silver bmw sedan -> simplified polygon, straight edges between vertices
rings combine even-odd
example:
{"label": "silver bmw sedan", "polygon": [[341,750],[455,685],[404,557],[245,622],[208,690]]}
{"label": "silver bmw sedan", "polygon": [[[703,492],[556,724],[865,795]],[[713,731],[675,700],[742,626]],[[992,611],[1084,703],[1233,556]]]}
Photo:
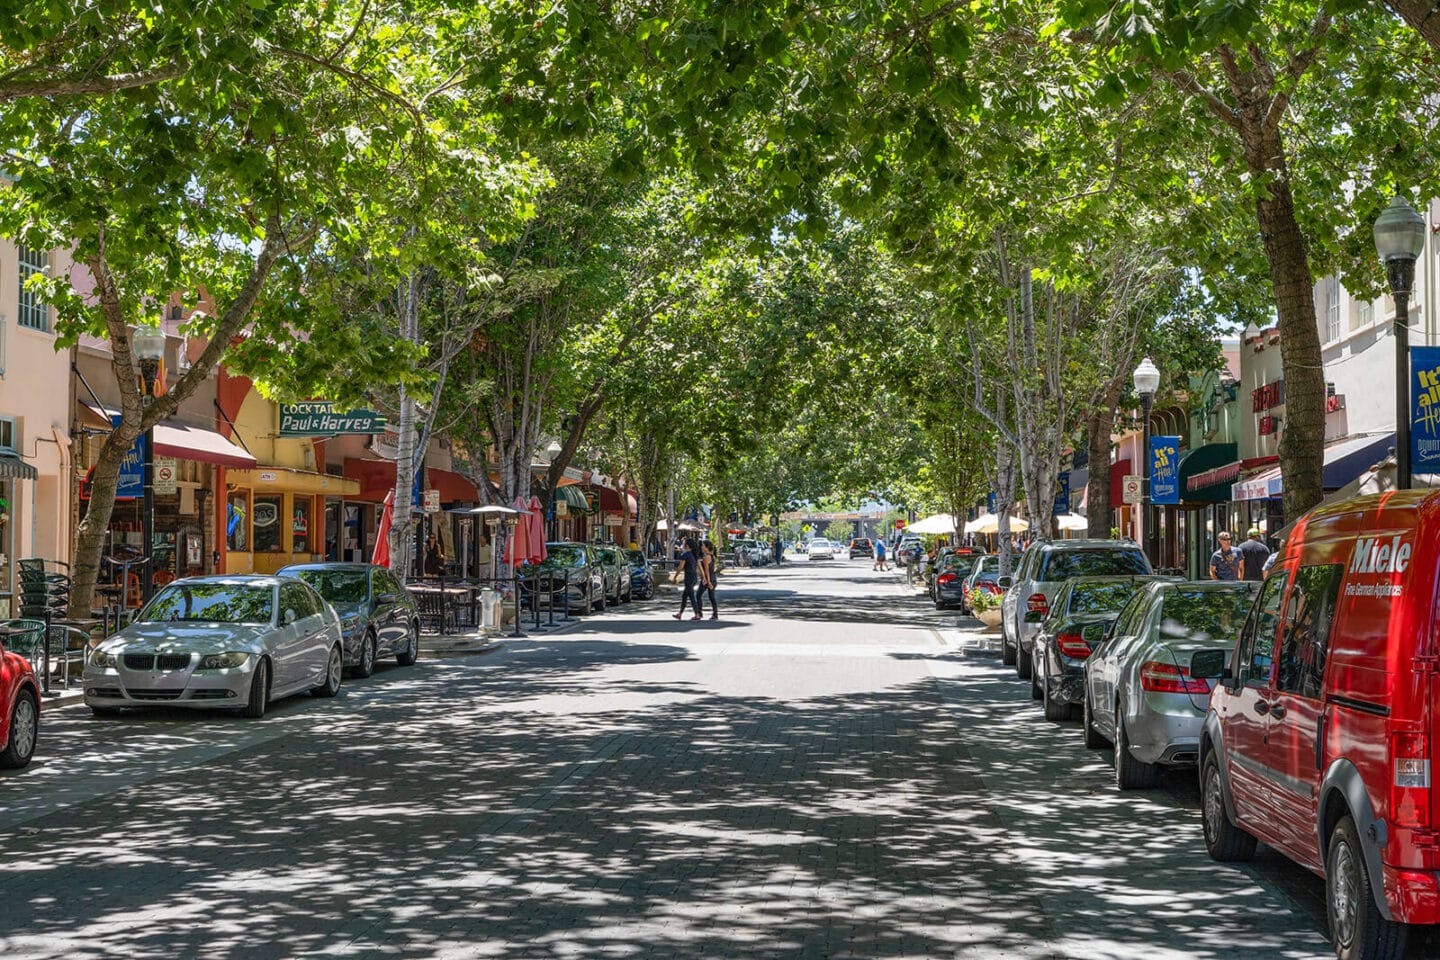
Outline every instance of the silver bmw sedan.
{"label": "silver bmw sedan", "polygon": [[176,580],[157,593],[131,624],[100,644],[89,656],[83,673],[84,699],[96,716],[113,715],[119,708],[156,705],[235,709],[250,718],[261,718],[270,702],[304,691],[328,698],[339,692],[343,669],[341,622],[332,608],[310,587],[298,579],[267,576],[213,576]]}

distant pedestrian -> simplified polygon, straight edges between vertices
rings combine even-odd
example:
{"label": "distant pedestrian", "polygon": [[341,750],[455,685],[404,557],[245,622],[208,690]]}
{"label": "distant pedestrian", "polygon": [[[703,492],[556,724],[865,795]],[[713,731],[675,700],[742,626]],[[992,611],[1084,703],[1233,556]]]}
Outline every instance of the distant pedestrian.
{"label": "distant pedestrian", "polygon": [[1241,578],[1247,581],[1259,581],[1263,579],[1265,564],[1271,552],[1262,541],[1260,528],[1253,527],[1248,530],[1248,538],[1235,549],[1241,556],[1242,567]]}
{"label": "distant pedestrian", "polygon": [[699,584],[696,596],[697,609],[703,614],[703,602],[707,592],[712,612],[710,619],[718,621],[718,612],[715,587],[720,570],[718,560],[711,542],[707,540],[700,542],[701,550],[699,568]]}
{"label": "distant pedestrian", "polygon": [[677,556],[679,566],[677,571],[683,579],[683,590],[679,612],[672,616],[679,621],[684,615],[687,605],[693,607],[694,615],[691,619],[696,621],[703,619],[699,600],[696,590],[699,574],[699,546],[693,538],[687,538],[683,543],[683,548]]}
{"label": "distant pedestrian", "polygon": [[427,540],[424,555],[424,574],[431,576],[442,576],[445,569],[445,557],[443,548],[436,537],[432,533]]}
{"label": "distant pedestrian", "polygon": [[1231,535],[1227,532],[1223,531],[1218,534],[1217,539],[1219,546],[1210,559],[1209,569],[1210,579],[1221,581],[1235,581],[1239,579],[1240,559],[1238,552],[1231,547]]}
{"label": "distant pedestrian", "polygon": [[874,562],[872,565],[872,570],[886,571],[889,569],[887,565],[886,546],[884,539],[876,539],[874,546]]}

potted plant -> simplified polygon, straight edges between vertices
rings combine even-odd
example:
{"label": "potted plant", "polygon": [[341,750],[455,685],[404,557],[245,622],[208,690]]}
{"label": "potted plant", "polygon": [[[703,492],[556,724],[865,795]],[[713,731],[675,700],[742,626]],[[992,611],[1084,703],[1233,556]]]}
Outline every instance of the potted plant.
{"label": "potted plant", "polygon": [[989,629],[993,630],[1000,626],[1002,616],[1001,607],[1001,598],[987,591],[978,588],[970,590],[967,600],[970,608],[975,618],[979,620]]}

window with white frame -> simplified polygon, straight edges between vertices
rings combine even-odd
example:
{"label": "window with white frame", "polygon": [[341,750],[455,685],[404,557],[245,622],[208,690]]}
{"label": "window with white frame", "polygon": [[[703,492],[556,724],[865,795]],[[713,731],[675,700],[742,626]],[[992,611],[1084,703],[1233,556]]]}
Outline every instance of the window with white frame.
{"label": "window with white frame", "polygon": [[18,455],[18,448],[16,442],[16,422],[14,418],[6,417],[0,417],[0,453],[12,455]]}
{"label": "window with white frame", "polygon": [[1366,327],[1372,324],[1374,320],[1374,311],[1372,302],[1366,301],[1357,304],[1356,313],[1355,328],[1357,329]]}
{"label": "window with white frame", "polygon": [[1324,286],[1324,295],[1326,326],[1325,341],[1329,342],[1339,338],[1341,333],[1340,318],[1340,286],[1338,277],[1325,277]]}
{"label": "window with white frame", "polygon": [[27,282],[32,275],[47,273],[49,264],[47,252],[22,246],[17,247],[19,268],[18,273],[18,299],[17,322],[20,326],[43,331],[49,331],[48,308],[37,292],[27,288]]}

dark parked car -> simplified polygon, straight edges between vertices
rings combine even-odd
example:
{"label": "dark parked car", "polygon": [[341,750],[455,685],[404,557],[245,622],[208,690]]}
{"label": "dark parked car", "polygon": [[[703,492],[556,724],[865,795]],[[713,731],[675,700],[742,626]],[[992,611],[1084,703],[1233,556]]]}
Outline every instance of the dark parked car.
{"label": "dark parked car", "polygon": [[991,554],[972,557],[973,563],[965,580],[961,609],[962,613],[971,614],[969,598],[972,591],[978,590],[998,598],[1003,597],[1005,591],[999,586],[999,556]]}
{"label": "dark parked car", "polygon": [[872,557],[874,552],[873,542],[867,538],[858,538],[850,540],[849,549],[849,558],[854,559],[858,557]]}
{"label": "dark parked car", "polygon": [[[604,572],[596,554],[585,544],[569,542],[546,543],[547,557],[538,568],[543,572],[553,572],[559,575],[568,573],[567,605],[570,610],[586,613],[606,608],[606,598]],[[529,580],[522,582],[522,589],[528,593]]]}
{"label": "dark parked car", "polygon": [[655,577],[654,572],[648,560],[641,550],[624,550],[625,555],[630,567],[632,596],[639,599],[650,599],[654,597],[655,585]]}
{"label": "dark parked car", "polygon": [[402,667],[413,664],[418,657],[420,628],[417,606],[413,597],[386,568],[362,563],[319,563],[290,565],[281,569],[278,575],[294,577],[308,584],[330,604],[340,618],[343,638],[345,664],[353,674],[362,677],[371,676],[377,658],[393,656]]}
{"label": "dark parked car", "polygon": [[966,579],[975,562],[974,558],[968,554],[950,553],[939,558],[933,568],[933,576],[930,580],[930,595],[937,609],[953,606],[965,607],[965,587]]}
{"label": "dark parked car", "polygon": [[622,549],[612,545],[594,545],[592,548],[604,572],[606,601],[617,605],[632,600],[632,590],[630,564]]}
{"label": "dark parked car", "polygon": [[1128,577],[1080,577],[1069,579],[1052,600],[1049,615],[1035,638],[1032,659],[1032,696],[1043,701],[1045,717],[1051,720],[1066,720],[1082,703],[1085,686],[1085,662],[1130,598],[1147,583],[1165,578],[1154,576]]}

